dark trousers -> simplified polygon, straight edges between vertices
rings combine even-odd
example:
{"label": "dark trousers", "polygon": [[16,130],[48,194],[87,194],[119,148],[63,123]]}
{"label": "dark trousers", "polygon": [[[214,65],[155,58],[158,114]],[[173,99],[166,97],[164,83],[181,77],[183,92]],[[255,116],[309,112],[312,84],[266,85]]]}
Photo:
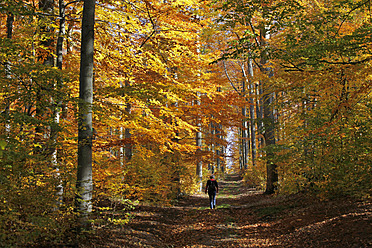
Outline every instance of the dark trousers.
{"label": "dark trousers", "polygon": [[214,192],[208,192],[210,205],[210,208],[213,209],[216,207],[216,191],[212,191]]}

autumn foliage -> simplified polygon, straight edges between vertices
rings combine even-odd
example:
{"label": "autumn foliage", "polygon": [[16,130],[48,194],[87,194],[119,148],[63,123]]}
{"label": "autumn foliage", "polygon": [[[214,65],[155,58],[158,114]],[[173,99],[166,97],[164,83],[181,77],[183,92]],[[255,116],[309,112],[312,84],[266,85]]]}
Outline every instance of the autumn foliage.
{"label": "autumn foliage", "polygon": [[[198,161],[202,162],[204,176],[212,172],[221,177],[230,169],[243,172],[247,183],[262,188],[268,187],[266,181],[274,175],[273,188],[278,193],[310,192],[322,197],[353,196],[368,198],[371,192],[372,107],[371,102],[371,15],[368,1],[209,1],[187,0],[161,1],[121,1],[101,0],[96,2],[94,68],[93,132],[93,204],[95,220],[103,213],[100,204],[107,203],[144,201],[156,204],[170,204],[182,194],[191,194],[198,190],[196,168]],[[0,3],[0,197],[0,242],[9,246],[72,242],[76,215],[73,211],[76,189],[78,108],[79,102],[79,69],[82,1],[4,1]],[[57,39],[63,37],[63,50],[57,51]],[[58,67],[56,61],[59,52],[63,55],[62,67]],[[200,132],[203,146],[196,145],[196,137]]]}

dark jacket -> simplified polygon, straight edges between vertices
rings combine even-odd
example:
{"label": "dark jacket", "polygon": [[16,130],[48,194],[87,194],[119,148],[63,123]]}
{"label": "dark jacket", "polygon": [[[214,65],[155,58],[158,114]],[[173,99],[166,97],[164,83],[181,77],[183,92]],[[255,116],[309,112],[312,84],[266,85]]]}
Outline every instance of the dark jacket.
{"label": "dark jacket", "polygon": [[[215,179],[212,179],[208,180],[206,185],[205,192],[206,194],[208,190],[208,193],[214,193],[215,190],[216,191],[217,194],[218,192],[218,183]],[[213,183],[215,187],[214,188],[216,189],[214,190],[210,187],[212,185]]]}

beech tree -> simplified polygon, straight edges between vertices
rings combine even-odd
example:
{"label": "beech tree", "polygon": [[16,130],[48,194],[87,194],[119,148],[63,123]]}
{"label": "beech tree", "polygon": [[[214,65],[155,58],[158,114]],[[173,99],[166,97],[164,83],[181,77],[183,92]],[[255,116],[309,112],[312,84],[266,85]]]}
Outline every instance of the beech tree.
{"label": "beech tree", "polygon": [[[0,243],[6,246],[30,246],[44,239],[43,247],[58,244],[75,224],[73,209],[80,213],[80,224],[86,224],[88,218],[100,218],[112,224],[123,223],[128,220],[107,217],[119,203],[124,205],[133,200],[170,204],[181,192],[190,193],[201,191],[204,175],[213,172],[222,177],[225,159],[224,148],[231,147],[234,170],[244,168],[244,180],[269,192],[296,192],[306,189],[323,197],[343,195],[370,197],[372,140],[371,133],[371,30],[369,1],[238,1],[234,0],[222,1],[177,0],[173,1],[83,1],[59,1],[58,14],[55,0],[0,2],[0,165],[0,232]],[[112,203],[109,208],[99,209],[101,202]],[[88,215],[94,206],[98,208],[97,215]],[[242,161],[241,166],[238,161],[240,144]],[[91,221],[93,227],[101,222]]]}
{"label": "beech tree", "polygon": [[[290,20],[283,23],[283,32],[275,38],[272,53],[275,58],[276,68],[280,68],[277,75],[279,90],[285,89],[285,93],[279,98],[283,113],[280,120],[282,130],[281,134],[286,136],[280,142],[281,148],[278,152],[284,190],[292,192],[304,188],[312,190],[323,196],[343,194],[366,195],[366,184],[370,179],[370,167],[364,163],[369,160],[370,149],[365,149],[370,142],[370,135],[364,132],[367,125],[366,119],[369,114],[362,109],[369,109],[370,93],[366,88],[370,87],[370,81],[365,73],[369,70],[371,55],[369,49],[371,42],[366,39],[366,34],[371,32],[371,24],[369,19],[370,12],[367,1],[321,1],[309,5],[301,2],[296,13],[292,13]],[[289,164],[298,164],[302,166],[291,166],[284,168]]]}
{"label": "beech tree", "polygon": [[[261,82],[264,124],[263,128],[266,143],[267,175],[267,191],[271,193],[276,186],[275,181],[280,182],[281,190],[289,191],[309,188],[323,194],[333,194],[337,191],[341,193],[352,180],[341,181],[341,175],[353,168],[357,171],[368,171],[367,167],[351,165],[367,152],[362,152],[358,155],[346,152],[353,142],[346,145],[345,141],[354,136],[345,128],[356,124],[352,121],[360,118],[359,106],[364,105],[359,101],[352,103],[355,95],[358,99],[368,99],[368,94],[362,96],[365,92],[361,84],[366,83],[363,71],[368,67],[369,53],[365,49],[371,45],[363,38],[370,28],[365,15],[361,13],[366,9],[366,2],[362,1],[329,2],[277,1],[264,2],[258,1],[250,1],[243,4],[237,1],[226,1],[222,7],[226,12],[224,20],[234,28],[238,24],[247,26],[247,30],[241,38],[232,43],[225,58],[251,55],[259,71],[257,79]],[[339,157],[341,150],[349,155]],[[363,183],[368,178],[362,178]],[[261,111],[256,111],[258,116]]]}
{"label": "beech tree", "polygon": [[93,75],[94,53],[94,34],[95,12],[95,0],[85,0],[83,10],[81,45],[80,66],[79,104],[78,135],[78,158],[77,181],[76,185],[77,191],[76,203],[77,209],[80,213],[84,223],[87,214],[92,211],[92,195],[93,191],[92,168],[92,140],[93,136],[92,115],[93,93],[93,83],[94,79]]}

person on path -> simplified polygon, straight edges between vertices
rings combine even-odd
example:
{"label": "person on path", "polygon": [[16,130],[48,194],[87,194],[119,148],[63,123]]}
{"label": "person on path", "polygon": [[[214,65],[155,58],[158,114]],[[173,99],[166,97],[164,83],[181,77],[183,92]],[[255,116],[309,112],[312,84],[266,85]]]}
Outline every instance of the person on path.
{"label": "person on path", "polygon": [[208,180],[206,185],[205,192],[206,194],[208,191],[210,206],[211,209],[215,209],[216,207],[216,195],[218,192],[218,184],[217,180],[214,179],[214,175],[211,175],[209,180]]}

